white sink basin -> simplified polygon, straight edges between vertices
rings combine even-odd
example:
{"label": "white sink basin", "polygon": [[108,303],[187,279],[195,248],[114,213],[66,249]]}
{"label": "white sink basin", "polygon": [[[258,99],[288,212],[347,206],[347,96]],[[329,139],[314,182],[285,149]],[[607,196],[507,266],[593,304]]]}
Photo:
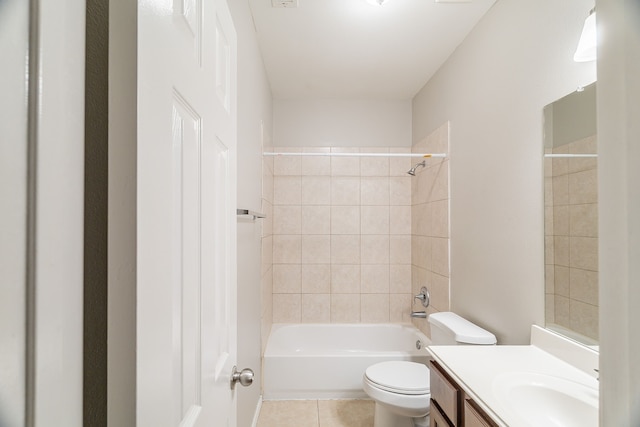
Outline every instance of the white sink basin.
{"label": "white sink basin", "polygon": [[496,396],[504,407],[505,415],[509,414],[513,424],[535,427],[543,426],[548,427],[598,427],[598,389],[575,382],[557,377],[534,373],[522,372],[511,372],[498,375],[493,382],[493,389]]}

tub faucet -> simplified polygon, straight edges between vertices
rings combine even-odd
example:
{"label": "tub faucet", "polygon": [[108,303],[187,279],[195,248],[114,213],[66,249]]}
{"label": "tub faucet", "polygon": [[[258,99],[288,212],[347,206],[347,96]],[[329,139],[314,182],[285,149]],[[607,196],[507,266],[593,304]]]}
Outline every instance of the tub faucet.
{"label": "tub faucet", "polygon": [[416,318],[427,318],[427,313],[424,311],[412,311],[410,315],[411,317]]}
{"label": "tub faucet", "polygon": [[430,296],[429,292],[427,288],[423,286],[420,291],[420,294],[416,295],[413,300],[417,299],[421,301],[423,307],[428,307],[430,302]]}

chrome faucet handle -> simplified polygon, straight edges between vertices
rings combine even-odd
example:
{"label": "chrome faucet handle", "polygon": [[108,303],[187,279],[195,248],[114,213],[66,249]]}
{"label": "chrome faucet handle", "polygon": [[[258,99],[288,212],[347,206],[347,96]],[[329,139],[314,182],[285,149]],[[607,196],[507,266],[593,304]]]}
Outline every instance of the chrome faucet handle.
{"label": "chrome faucet handle", "polygon": [[413,300],[417,299],[421,301],[423,307],[428,307],[430,302],[430,296],[429,292],[427,288],[423,286],[420,291],[421,293],[415,296]]}

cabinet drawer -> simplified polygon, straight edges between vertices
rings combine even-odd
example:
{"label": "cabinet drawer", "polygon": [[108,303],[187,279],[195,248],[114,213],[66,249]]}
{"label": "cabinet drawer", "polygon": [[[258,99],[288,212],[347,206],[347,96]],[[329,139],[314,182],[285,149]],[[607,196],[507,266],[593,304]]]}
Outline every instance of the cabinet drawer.
{"label": "cabinet drawer", "polygon": [[454,427],[448,420],[441,412],[436,403],[431,398],[431,407],[429,416],[430,418],[430,427]]}
{"label": "cabinet drawer", "polygon": [[436,401],[438,405],[453,424],[455,426],[459,425],[459,409],[459,404],[460,394],[459,387],[453,381],[436,362],[430,360],[430,386],[431,398]]}
{"label": "cabinet drawer", "polygon": [[464,403],[464,411],[465,427],[498,427],[481,408],[473,401],[467,398]]}

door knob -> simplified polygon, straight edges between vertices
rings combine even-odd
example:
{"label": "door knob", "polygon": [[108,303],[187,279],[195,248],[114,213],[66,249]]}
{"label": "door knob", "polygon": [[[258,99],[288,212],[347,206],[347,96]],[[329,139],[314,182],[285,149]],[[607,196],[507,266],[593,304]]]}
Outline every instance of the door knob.
{"label": "door knob", "polygon": [[246,368],[238,372],[235,365],[232,370],[231,381],[230,385],[232,390],[235,388],[236,383],[240,383],[244,387],[250,386],[253,382],[254,372],[250,368]]}

